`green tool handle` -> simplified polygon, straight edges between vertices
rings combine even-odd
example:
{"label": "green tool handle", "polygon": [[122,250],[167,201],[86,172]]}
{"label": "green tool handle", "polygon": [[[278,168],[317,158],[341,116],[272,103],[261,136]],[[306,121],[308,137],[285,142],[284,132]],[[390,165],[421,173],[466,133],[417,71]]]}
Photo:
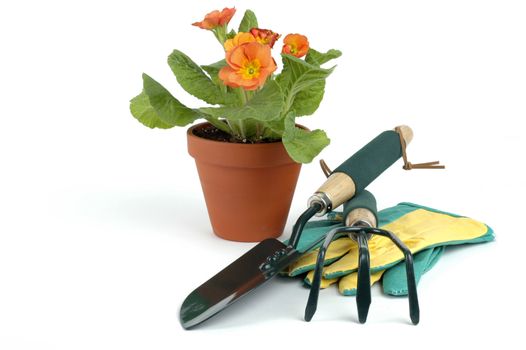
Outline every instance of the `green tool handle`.
{"label": "green tool handle", "polygon": [[400,139],[402,136],[406,145],[411,142],[413,135],[411,128],[407,126],[397,126],[398,132],[392,130],[383,132],[362,148],[333,171],[326,181],[315,193],[309,200],[310,207],[315,203],[319,203],[322,209],[315,215],[322,215],[342,204],[353,197],[356,193],[360,193],[368,185],[402,156],[402,147]]}
{"label": "green tool handle", "polygon": [[375,179],[402,156],[402,152],[399,133],[389,130],[382,133],[375,138],[352,156],[333,171],[333,173],[341,172],[352,178],[356,188],[356,192],[360,192],[364,189]]}
{"label": "green tool handle", "polygon": [[378,222],[377,215],[377,206],[375,197],[371,192],[364,190],[348,201],[344,203],[343,211],[344,219],[346,226],[360,226],[364,223],[371,227],[376,227]]}

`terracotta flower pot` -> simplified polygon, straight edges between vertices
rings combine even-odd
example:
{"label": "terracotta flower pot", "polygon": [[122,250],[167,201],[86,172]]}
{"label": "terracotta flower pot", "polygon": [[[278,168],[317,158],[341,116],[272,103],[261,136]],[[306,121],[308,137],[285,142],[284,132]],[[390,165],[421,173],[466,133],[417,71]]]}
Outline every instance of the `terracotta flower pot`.
{"label": "terracotta flower pot", "polygon": [[189,153],[195,160],[213,230],[216,235],[222,238],[235,241],[252,242],[260,241],[266,238],[277,237],[282,234],[287,218],[301,166],[290,158],[281,142],[254,144],[245,144],[216,141],[196,136],[193,130],[206,127],[208,122],[192,126],[187,132]]}

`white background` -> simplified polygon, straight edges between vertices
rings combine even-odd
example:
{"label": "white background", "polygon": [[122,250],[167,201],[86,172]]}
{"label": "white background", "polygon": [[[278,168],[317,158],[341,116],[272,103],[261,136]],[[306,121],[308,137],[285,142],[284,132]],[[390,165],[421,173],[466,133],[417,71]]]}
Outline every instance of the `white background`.
{"label": "white background", "polygon": [[[318,346],[345,348],[434,348],[510,344],[521,347],[525,307],[522,270],[525,235],[522,225],[524,186],[524,132],[521,127],[526,116],[526,8],[522,1],[230,1],[169,1],[4,1],[0,7],[0,251],[0,349],[179,349],[183,346],[227,346],[232,349]],[[254,245],[222,241],[212,234],[192,157],[187,154],[185,129],[149,130],[130,117],[127,101],[141,91],[141,72],[147,72],[193,108],[200,104],[179,88],[165,60],[173,48],[178,48],[203,65],[221,59],[221,49],[211,34],[190,25],[209,11],[235,5],[239,11],[232,21],[236,27],[247,7],[257,12],[261,26],[282,33],[303,32],[317,51],[338,48],[344,52],[333,75],[328,80],[325,99],[315,115],[300,120],[306,127],[325,129],[333,143],[320,154],[333,168],[381,131],[403,123],[412,126],[416,135],[408,153],[414,162],[438,159],[448,166],[446,171],[403,171],[399,162],[372,185],[381,209],[406,200],[483,220],[494,228],[498,241],[478,246],[450,249],[419,285],[421,324],[410,326],[406,299],[383,296],[378,287],[373,288],[373,301],[366,325],[358,325],[354,298],[340,297],[334,287],[321,293],[318,311],[311,323],[301,321],[308,292],[298,280],[275,279],[198,329],[184,332],[178,321],[179,306],[190,291]],[[303,167],[283,239],[288,237],[295,218],[304,210],[307,198],[324,180],[316,161]]]}

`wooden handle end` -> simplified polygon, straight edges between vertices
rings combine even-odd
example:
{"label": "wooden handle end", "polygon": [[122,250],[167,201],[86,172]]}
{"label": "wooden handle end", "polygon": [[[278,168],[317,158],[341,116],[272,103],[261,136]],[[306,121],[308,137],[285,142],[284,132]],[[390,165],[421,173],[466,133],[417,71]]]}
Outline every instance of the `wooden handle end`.
{"label": "wooden handle end", "polygon": [[397,128],[404,139],[406,143],[406,145],[410,143],[412,141],[413,137],[413,132],[411,128],[409,126],[405,125],[401,125],[396,127],[396,130]]}

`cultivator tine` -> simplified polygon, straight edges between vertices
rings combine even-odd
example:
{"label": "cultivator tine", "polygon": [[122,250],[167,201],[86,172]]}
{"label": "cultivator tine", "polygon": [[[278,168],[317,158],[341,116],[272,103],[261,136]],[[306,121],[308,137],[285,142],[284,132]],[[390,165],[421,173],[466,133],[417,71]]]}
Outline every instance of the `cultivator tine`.
{"label": "cultivator tine", "polygon": [[403,252],[405,260],[406,268],[406,272],[408,291],[408,295],[410,311],[410,317],[413,324],[418,324],[420,316],[419,305],[417,291],[416,281],[414,272],[413,257],[412,253],[402,241],[395,235],[391,231],[376,229],[374,233],[388,238]]}
{"label": "cultivator tine", "polygon": [[362,229],[356,233],[359,249],[359,260],[358,271],[357,290],[356,299],[359,322],[365,324],[367,317],[371,301],[370,268],[370,259],[367,235]]}
{"label": "cultivator tine", "polygon": [[323,268],[325,260],[326,252],[329,246],[332,241],[339,238],[346,234],[341,232],[342,228],[337,228],[330,231],[326,236],[324,240],[322,245],[320,246],[318,255],[313,279],[304,316],[304,319],[308,322],[311,320],[316,311],[320,288]]}

